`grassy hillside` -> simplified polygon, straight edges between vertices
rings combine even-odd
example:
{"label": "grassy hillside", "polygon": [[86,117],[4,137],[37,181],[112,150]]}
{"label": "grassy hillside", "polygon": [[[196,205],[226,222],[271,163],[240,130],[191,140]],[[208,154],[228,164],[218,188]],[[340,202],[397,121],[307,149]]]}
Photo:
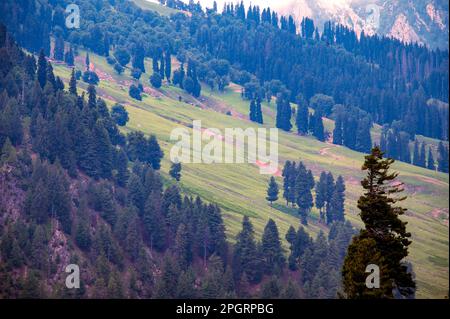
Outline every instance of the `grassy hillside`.
{"label": "grassy hillside", "polygon": [[160,15],[164,15],[168,16],[181,11],[174,9],[161,5],[160,4],[155,2],[151,2],[147,0],[132,0],[137,6],[145,10],[150,10],[158,12]]}
{"label": "grassy hillside", "polygon": [[[147,89],[142,101],[133,100],[128,95],[128,88],[132,80],[127,69],[123,75],[117,75],[102,57],[90,54],[95,70],[103,80],[99,83],[98,94],[104,98],[110,106],[117,102],[124,104],[131,118],[123,131],[140,130],[147,134],[156,134],[165,153],[165,157],[162,164],[162,171],[165,176],[170,166],[169,153],[175,142],[169,140],[170,132],[176,127],[189,127],[193,120],[202,120],[202,126],[218,128],[223,132],[226,127],[235,128],[259,127],[255,123],[247,122],[248,102],[240,99],[240,87],[232,85],[223,93],[211,92],[203,85],[202,98],[194,99],[178,88],[165,84],[161,90],[155,90],[148,86],[148,78],[151,73],[151,63],[146,61],[147,73],[142,75],[141,81]],[[449,239],[448,220],[448,198],[449,180],[448,175],[397,162],[393,168],[400,173],[400,180],[405,183],[407,198],[403,205],[408,208],[408,213],[404,218],[409,222],[407,227],[412,234],[412,242],[409,259],[413,262],[418,284],[418,298],[443,298],[448,292],[448,243]],[[283,237],[290,225],[297,227],[300,223],[295,209],[286,207],[285,202],[280,200],[271,208],[265,200],[268,175],[260,175],[258,166],[250,164],[183,164],[181,186],[184,192],[197,195],[220,204],[224,215],[229,240],[233,241],[240,228],[242,215],[250,216],[259,236],[269,217],[276,221]],[[346,180],[346,211],[347,217],[356,227],[361,225],[356,206],[356,202],[362,191],[359,182],[364,175],[360,170],[364,154],[353,151],[346,148],[320,142],[310,137],[300,137],[293,133],[287,133],[279,131],[279,159],[281,168],[285,160],[303,161],[313,172],[316,179],[322,170],[331,171],[336,178],[340,173]],[[273,127],[275,112],[273,103],[263,105],[265,127]],[[326,227],[317,223],[318,212],[313,208],[312,219],[307,229],[314,236],[320,229],[327,231]],[[63,65],[54,65],[55,73],[63,78],[67,85],[71,70]],[[83,69],[84,52],[80,51],[81,55],[76,61],[77,69]],[[324,124],[329,128],[334,124],[328,120]],[[86,88],[85,84],[79,81],[79,88]],[[232,115],[225,115],[229,110]],[[279,184],[283,181],[277,177]]]}

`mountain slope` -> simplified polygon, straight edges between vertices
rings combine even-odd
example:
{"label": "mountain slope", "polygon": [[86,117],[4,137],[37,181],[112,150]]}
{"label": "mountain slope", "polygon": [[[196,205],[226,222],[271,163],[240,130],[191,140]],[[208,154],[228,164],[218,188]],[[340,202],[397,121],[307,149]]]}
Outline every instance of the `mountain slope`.
{"label": "mountain slope", "polygon": [[[202,98],[195,99],[185,93],[177,87],[164,85],[161,90],[154,90],[144,81],[147,92],[141,101],[131,99],[128,95],[128,86],[123,84],[132,82],[129,71],[122,75],[117,75],[104,59],[92,54],[91,59],[98,73],[109,75],[100,82],[98,92],[111,105],[117,101],[123,103],[130,115],[130,120],[124,131],[142,130],[145,134],[155,133],[166,155],[162,164],[162,170],[166,175],[170,166],[168,155],[175,142],[169,139],[171,130],[178,127],[190,128],[193,120],[201,119],[203,127],[214,127],[223,131],[227,127],[259,127],[255,124],[245,120],[248,110],[248,103],[240,98],[240,88],[233,84],[223,93],[212,92],[204,88]],[[419,288],[418,297],[442,298],[448,292],[448,199],[446,195],[448,191],[448,175],[397,162],[394,167],[400,174],[400,180],[405,183],[408,199],[404,205],[410,210],[405,218],[409,222],[408,229],[413,235],[410,257],[416,274]],[[259,168],[251,164],[228,165],[184,164],[182,173],[181,188],[187,193],[200,195],[220,204],[224,216],[228,238],[233,242],[239,229],[242,215],[250,216],[259,238],[269,217],[274,219],[280,230],[280,235],[284,235],[290,225],[297,226],[299,221],[296,209],[288,208],[280,199],[272,208],[264,201],[268,176],[259,174]],[[329,170],[336,176],[340,174],[345,178],[347,190],[346,195],[346,216],[355,226],[360,226],[356,202],[361,192],[359,181],[363,175],[360,169],[363,159],[363,154],[341,147],[320,142],[310,137],[300,137],[295,134],[280,132],[279,140],[280,166],[286,160],[303,161],[314,173],[316,181],[321,170]],[[318,214],[317,210],[313,209],[311,222],[307,228],[308,233],[315,234],[320,230],[328,231],[325,227],[317,222]],[[274,120],[274,102],[270,105],[263,103],[265,126],[269,127]],[[55,72],[67,81],[71,70],[63,65],[55,65]],[[141,76],[146,80],[151,72],[151,60],[146,60],[147,73]],[[77,68],[83,69],[83,57],[77,59]],[[231,111],[232,116],[225,115],[226,111]],[[332,125],[331,121],[325,121],[325,125]],[[180,95],[185,102],[178,101]],[[282,178],[277,177],[279,184]],[[85,86],[80,81],[79,86]]]}

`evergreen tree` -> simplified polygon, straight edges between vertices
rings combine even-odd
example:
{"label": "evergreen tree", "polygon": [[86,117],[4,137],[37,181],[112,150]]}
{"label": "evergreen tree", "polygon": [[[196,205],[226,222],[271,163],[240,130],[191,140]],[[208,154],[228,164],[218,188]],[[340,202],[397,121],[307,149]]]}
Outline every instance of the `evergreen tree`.
{"label": "evergreen tree", "polygon": [[174,253],[178,262],[179,268],[182,270],[186,270],[188,266],[192,261],[192,257],[191,238],[189,238],[189,234],[186,225],[182,223],[178,227],[175,238],[174,249]]}
{"label": "evergreen tree", "polygon": [[164,217],[161,211],[159,195],[154,192],[147,200],[145,204],[145,208],[143,218],[144,226],[150,247],[151,249],[155,249],[159,251],[163,251],[166,247],[166,232],[164,222]]}
{"label": "evergreen tree", "polygon": [[170,82],[171,74],[171,56],[170,52],[166,52],[165,57],[165,75],[168,82]]}
{"label": "evergreen tree", "polygon": [[297,285],[294,284],[292,280],[289,280],[287,284],[281,292],[281,293],[280,297],[283,299],[300,299],[301,295],[300,290]]}
{"label": "evergreen tree", "polygon": [[300,163],[299,168],[298,174],[295,181],[296,203],[298,206],[298,211],[301,218],[302,224],[307,225],[307,218],[310,211],[313,205],[313,198],[311,193],[311,189],[313,186],[308,179],[308,173],[302,163]]}
{"label": "evergreen tree", "polygon": [[[361,169],[367,170],[367,177],[362,181],[362,185],[366,192],[358,201],[358,207],[361,211],[360,216],[366,227],[361,230],[359,235],[355,237],[349,247],[342,271],[344,290],[348,298],[369,298],[373,297],[384,298],[393,298],[393,289],[397,289],[402,296],[411,295],[415,289],[415,284],[403,260],[408,254],[408,246],[412,243],[408,238],[412,235],[406,231],[406,222],[400,221],[399,216],[404,214],[406,209],[392,205],[406,198],[395,198],[390,196],[399,193],[403,190],[398,184],[392,184],[398,174],[389,172],[390,167],[394,161],[393,159],[383,159],[383,152],[376,146],[372,149],[371,154],[365,157],[365,162]],[[365,278],[366,274],[361,273],[369,263],[376,263],[380,268],[382,275],[380,289],[368,289],[365,285],[365,281],[361,283],[361,277]]]}
{"label": "evergreen tree", "polygon": [[258,123],[263,124],[263,117],[261,105],[261,100],[259,97],[256,99],[255,114],[255,121]]}
{"label": "evergreen tree", "polygon": [[85,59],[85,65],[86,71],[90,71],[90,61],[89,54],[87,51]]}
{"label": "evergreen tree", "polygon": [[96,90],[94,85],[90,84],[88,87],[87,91],[88,93],[88,105],[90,109],[96,109],[97,105],[97,99]]}
{"label": "evergreen tree", "polygon": [[42,48],[39,54],[38,61],[37,75],[37,79],[42,89],[44,88],[47,80],[47,61],[45,57],[44,51]]}
{"label": "evergreen tree", "polygon": [[12,165],[13,166],[16,164],[17,160],[17,154],[15,148],[13,147],[9,137],[7,137],[2,147],[0,154],[0,167],[6,164]]}
{"label": "evergreen tree", "polygon": [[321,172],[320,178],[316,185],[315,191],[316,195],[315,205],[319,210],[321,222],[325,220],[323,209],[325,206],[327,199],[327,173],[323,171]]}
{"label": "evergreen tree", "polygon": [[141,91],[136,85],[132,84],[129,89],[129,96],[137,100],[142,100]]}
{"label": "evergreen tree", "polygon": [[60,34],[55,37],[55,43],[54,50],[53,55],[54,53],[54,59],[59,61],[63,61],[64,57],[64,40],[61,34]]}
{"label": "evergreen tree", "polygon": [[416,166],[419,166],[420,158],[419,143],[417,139],[416,139],[414,143],[413,157],[413,161],[412,164]]}
{"label": "evergreen tree", "polygon": [[161,276],[157,279],[155,297],[161,299],[168,299],[175,298],[177,292],[179,273],[180,271],[175,261],[171,257],[167,256],[164,259],[163,265],[161,270],[162,272]]}
{"label": "evergreen tree", "polygon": [[254,233],[253,226],[247,216],[244,216],[242,224],[242,231],[238,234],[233,257],[233,267],[234,277],[237,279],[242,278],[243,274],[251,283],[258,283],[261,279],[262,274],[261,267],[261,262],[256,242],[254,238]]}
{"label": "evergreen tree", "polygon": [[334,221],[344,221],[344,212],[345,190],[345,184],[342,176],[339,176],[336,181],[333,194],[330,203],[330,213],[328,216],[327,223],[330,224]]}
{"label": "evergreen tree", "polygon": [[306,232],[302,226],[300,226],[294,237],[294,233],[290,233],[286,234],[287,238],[289,234],[289,237],[292,241],[290,248],[290,254],[288,260],[289,269],[295,271],[298,267],[299,258],[302,258],[303,254],[309,249],[312,244],[312,240]]}
{"label": "evergreen tree", "polygon": [[255,101],[253,98],[250,103],[250,107],[249,116],[250,121],[256,121],[256,106]]}
{"label": "evergreen tree", "polygon": [[152,135],[151,135],[147,143],[147,154],[148,162],[152,167],[155,170],[159,170],[161,166],[160,163],[164,155],[163,151],[162,151],[156,138],[156,136]]}
{"label": "evergreen tree", "polygon": [[356,135],[356,141],[355,150],[362,152],[367,153],[369,152],[372,146],[372,142],[370,133],[371,125],[370,120],[367,118],[363,118],[358,121],[358,125]]}
{"label": "evergreen tree", "polygon": [[309,112],[307,103],[303,96],[304,95],[299,94],[297,97],[297,103],[296,122],[297,130],[298,134],[302,135],[306,135],[308,132],[308,126]]}
{"label": "evergreen tree", "polygon": [[449,154],[448,147],[444,146],[444,145],[440,140],[438,147],[438,171],[445,172],[443,173],[448,173],[449,171]]}
{"label": "evergreen tree", "polygon": [[282,92],[284,93],[278,93],[277,98],[277,106],[276,123],[276,127],[281,129],[285,131],[290,131],[292,127],[291,120],[292,112],[288,97],[287,96],[287,92]]}
{"label": "evergreen tree", "polygon": [[192,299],[197,297],[197,293],[195,287],[195,274],[191,267],[184,271],[182,272],[179,278],[177,288],[176,294],[176,298],[185,299]]}
{"label": "evergreen tree", "polygon": [[149,80],[152,86],[158,89],[159,88],[160,88],[162,84],[162,80],[160,74],[158,73],[153,73],[150,78]]}
{"label": "evergreen tree", "polygon": [[270,218],[265,227],[262,237],[261,247],[262,251],[262,256],[264,265],[265,273],[270,274],[279,274],[283,269],[285,264],[285,260],[277,226],[275,222]]}
{"label": "evergreen tree", "polygon": [[179,181],[181,177],[181,172],[182,166],[181,168],[181,163],[177,162],[176,163],[172,163],[171,167],[169,171],[169,175],[175,179],[177,181]]}
{"label": "evergreen tree", "polygon": [[280,285],[276,277],[272,277],[271,279],[263,284],[261,289],[260,298],[265,299],[274,299],[279,298],[281,291]]}
{"label": "evergreen tree", "polygon": [[77,84],[75,74],[75,70],[76,69],[72,68],[71,79],[70,77],[69,86],[69,93],[75,95],[73,96],[77,96]]}
{"label": "evergreen tree", "polygon": [[273,176],[270,179],[267,191],[267,195],[266,200],[270,202],[270,203],[272,207],[273,202],[278,200],[279,189],[275,179]]}
{"label": "evergreen tree", "polygon": [[427,168],[434,171],[436,170],[435,163],[435,162],[432,151],[431,147],[429,147],[428,153]]}
{"label": "evergreen tree", "polygon": [[320,141],[325,141],[325,136],[323,123],[322,116],[320,113],[316,112],[316,113],[314,116],[314,126],[313,135]]}
{"label": "evergreen tree", "polygon": [[94,126],[93,133],[95,137],[94,144],[98,166],[97,169],[97,174],[95,175],[103,178],[107,178],[111,177],[111,173],[113,165],[112,160],[113,160],[112,147],[109,137],[108,133],[104,127],[103,123],[100,119]]}
{"label": "evergreen tree", "polygon": [[421,143],[421,146],[419,156],[418,166],[425,168],[426,168],[426,154],[425,143]]}
{"label": "evergreen tree", "polygon": [[[21,116],[20,111],[20,106],[16,99],[12,98],[7,102],[6,106],[1,109],[0,118],[0,145],[4,145],[6,138],[9,138],[10,142],[14,145],[18,145],[22,143],[23,135],[23,129]],[[40,126],[36,129],[43,130],[48,128]]]}
{"label": "evergreen tree", "polygon": [[134,49],[132,60],[132,67],[138,69],[142,72],[145,73],[144,57],[145,55],[144,49],[141,44],[138,44]]}
{"label": "evergreen tree", "polygon": [[65,63],[69,66],[72,67],[74,66],[74,55],[72,47],[70,46],[69,50],[65,53],[64,58]]}
{"label": "evergreen tree", "polygon": [[333,131],[333,144],[342,145],[343,143],[343,130],[342,126],[343,124],[342,115],[340,114],[339,113],[336,117],[335,123],[335,127]]}

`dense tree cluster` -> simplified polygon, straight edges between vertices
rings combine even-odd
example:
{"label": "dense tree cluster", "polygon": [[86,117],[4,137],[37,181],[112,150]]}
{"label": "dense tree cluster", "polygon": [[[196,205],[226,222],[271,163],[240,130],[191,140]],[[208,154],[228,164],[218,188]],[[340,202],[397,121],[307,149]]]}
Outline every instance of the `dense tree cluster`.
{"label": "dense tree cluster", "polygon": [[[1,43],[0,54],[3,61],[11,61],[13,68],[2,69],[0,80],[1,139],[0,178],[12,188],[14,194],[22,195],[23,206],[12,212],[2,199],[0,208],[6,215],[13,213],[15,217],[2,219],[0,223],[0,297],[123,298],[213,298],[258,296],[266,298],[316,296],[315,289],[328,291],[327,296],[334,297],[339,285],[332,275],[327,283],[312,274],[317,262],[325,263],[326,255],[320,250],[334,242],[319,239],[320,245],[307,247],[312,259],[302,257],[304,265],[298,264],[302,248],[296,239],[289,260],[295,266],[288,268],[278,228],[273,220],[268,220],[260,241],[256,238],[250,219],[245,216],[235,246],[227,243],[221,211],[218,205],[182,195],[177,185],[164,181],[158,172],[163,154],[155,136],[147,137],[140,132],[131,132],[126,137],[119,133],[115,122],[126,123],[126,112],[121,105],[115,105],[110,113],[104,101],[97,97],[95,85],[89,85],[86,92],[80,94],[74,70],[67,91],[60,85],[43,53],[36,67],[34,57],[24,54],[10,38]],[[66,289],[61,271],[69,263],[82,264],[81,287],[75,291]],[[310,269],[313,282],[305,278],[300,281],[295,273],[303,268]],[[272,178],[268,201],[275,201],[278,193],[276,182]],[[24,97],[16,84],[22,82],[33,89]],[[174,164],[169,173],[179,181],[181,166]],[[299,166],[297,171],[312,180],[311,172]],[[325,271],[337,268],[327,263]],[[350,239],[341,239],[340,244],[345,245]],[[28,117],[30,125],[22,125]],[[4,27],[0,35],[6,37]]]}
{"label": "dense tree cluster", "polygon": [[335,119],[335,127],[333,131],[333,144],[342,145],[354,150],[365,153],[368,153],[372,147],[372,138],[370,132],[372,125],[371,117],[365,112],[357,108],[344,107],[343,105],[333,105],[333,115]]}
{"label": "dense tree cluster", "polygon": [[[315,189],[315,205],[319,211],[319,215],[320,221],[325,222],[330,225],[335,221],[345,221],[344,215],[345,189],[344,179],[340,175],[335,182],[332,172],[322,172],[319,181],[315,182],[312,172],[306,168],[302,162],[297,163],[289,161],[286,161],[282,171],[283,181],[283,197],[288,205],[290,202],[293,206],[297,206],[303,224],[307,225],[307,218],[314,204],[311,190]],[[268,193],[274,187],[270,183]]]}
{"label": "dense tree cluster", "polygon": [[[2,11],[7,13],[2,19],[25,47],[36,53],[42,46],[48,55],[51,34],[57,40],[58,48],[62,47],[63,39],[75,46],[83,46],[99,54],[108,56],[110,47],[114,46],[114,53],[119,65],[127,65],[130,60],[134,68],[144,72],[143,58],[150,56],[153,60],[153,71],[170,80],[171,55],[176,55],[180,61],[188,64],[187,76],[182,67],[174,72],[172,80],[195,96],[200,94],[200,80],[222,91],[231,79],[244,87],[244,96],[250,100],[257,97],[270,99],[280,93],[272,90],[271,82],[278,81],[289,93],[286,99],[293,103],[300,92],[307,101],[319,94],[326,107],[311,103],[312,108],[319,107],[321,116],[329,116],[330,97],[338,104],[360,108],[370,115],[370,123],[389,124],[399,120],[401,130],[409,133],[412,140],[415,133],[448,141],[448,107],[443,107],[439,101],[448,102],[448,52],[430,49],[414,44],[407,44],[385,37],[364,35],[358,38],[354,31],[334,23],[326,23],[321,34],[311,19],[306,18],[301,21],[298,34],[292,17],[279,16],[268,8],[261,9],[253,4],[247,10],[242,3],[225,5],[221,14],[215,9],[203,11],[198,4],[184,4],[180,1],[166,1],[166,6],[191,11],[191,16],[180,13],[167,17],[159,16],[156,12],[141,9],[129,1],[99,2],[94,6],[90,1],[82,0],[78,2],[86,20],[79,29],[65,29],[64,9],[66,3],[62,0],[43,6],[36,6],[36,0],[23,0],[28,5],[14,6],[14,0],[2,1]],[[279,103],[281,114],[278,126],[283,129],[290,129],[287,104]],[[367,151],[368,140],[365,129],[362,144],[353,147]],[[31,31],[40,30],[39,36],[30,37]],[[367,126],[362,123],[356,123],[361,130]]]}
{"label": "dense tree cluster", "polygon": [[291,226],[288,231],[285,237],[290,246],[290,254],[288,260],[288,268],[293,271],[301,269],[300,283],[307,298],[335,298],[340,287],[340,271],[347,251],[347,247],[355,231],[349,222],[334,222],[331,226],[327,239],[322,231],[314,241],[301,225],[297,231]]}

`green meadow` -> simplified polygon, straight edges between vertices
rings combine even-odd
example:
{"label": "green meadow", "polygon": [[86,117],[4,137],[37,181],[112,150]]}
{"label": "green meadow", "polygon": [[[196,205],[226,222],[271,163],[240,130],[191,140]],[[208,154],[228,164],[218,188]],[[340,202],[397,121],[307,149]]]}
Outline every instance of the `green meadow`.
{"label": "green meadow", "polygon": [[[129,97],[127,81],[133,81],[127,68],[120,76],[106,63],[105,58],[90,54],[91,61],[97,70],[112,76],[112,80],[101,80],[97,89],[98,94],[111,106],[117,102],[126,106],[130,119],[123,131],[139,130],[147,134],[156,135],[165,154],[161,171],[167,182],[171,183],[168,173],[170,166],[169,154],[172,147],[178,140],[170,141],[171,130],[182,126],[192,132],[192,121],[201,119],[203,128],[217,128],[224,134],[225,128],[274,127],[275,101],[263,103],[264,126],[247,121],[248,102],[241,99],[239,86],[233,84],[221,93],[208,89],[206,85],[202,85],[202,97],[195,99],[166,82],[160,90],[151,89],[151,94],[143,94],[142,102]],[[403,217],[408,223],[407,229],[413,234],[409,258],[413,265],[418,285],[417,298],[444,298],[448,293],[448,246],[449,240],[448,217],[449,201],[448,197],[449,183],[448,175],[421,168],[396,161],[392,168],[400,174],[399,180],[405,183],[405,192],[408,197],[403,203],[409,212]],[[180,186],[185,194],[201,196],[205,200],[219,204],[223,212],[228,238],[232,243],[240,229],[243,214],[249,216],[259,237],[269,218],[274,219],[283,238],[290,225],[298,227],[299,219],[294,208],[288,207],[282,197],[282,178],[276,177],[280,187],[280,199],[271,207],[265,200],[267,184],[270,176],[261,174],[255,164],[183,164]],[[301,161],[312,171],[317,181],[320,171],[331,171],[335,177],[342,175],[346,182],[346,217],[357,227],[361,226],[356,203],[362,192],[360,181],[365,174],[360,169],[365,155],[343,147],[317,141],[313,138],[279,131],[279,164],[280,170],[286,160]],[[317,222],[318,212],[314,207],[307,230],[313,237],[321,230],[327,233],[327,227]],[[54,65],[54,70],[67,84],[71,70],[65,65]],[[151,61],[146,61],[147,73],[141,75],[141,83],[146,87],[150,87],[148,80],[151,70]],[[76,63],[77,69],[84,70],[84,51],[79,50],[80,56]],[[325,126],[329,131],[334,125],[332,120],[324,119]],[[87,88],[85,83],[78,81],[78,90]],[[373,136],[379,135],[379,127],[374,127]],[[224,150],[231,145],[223,144]]]}

